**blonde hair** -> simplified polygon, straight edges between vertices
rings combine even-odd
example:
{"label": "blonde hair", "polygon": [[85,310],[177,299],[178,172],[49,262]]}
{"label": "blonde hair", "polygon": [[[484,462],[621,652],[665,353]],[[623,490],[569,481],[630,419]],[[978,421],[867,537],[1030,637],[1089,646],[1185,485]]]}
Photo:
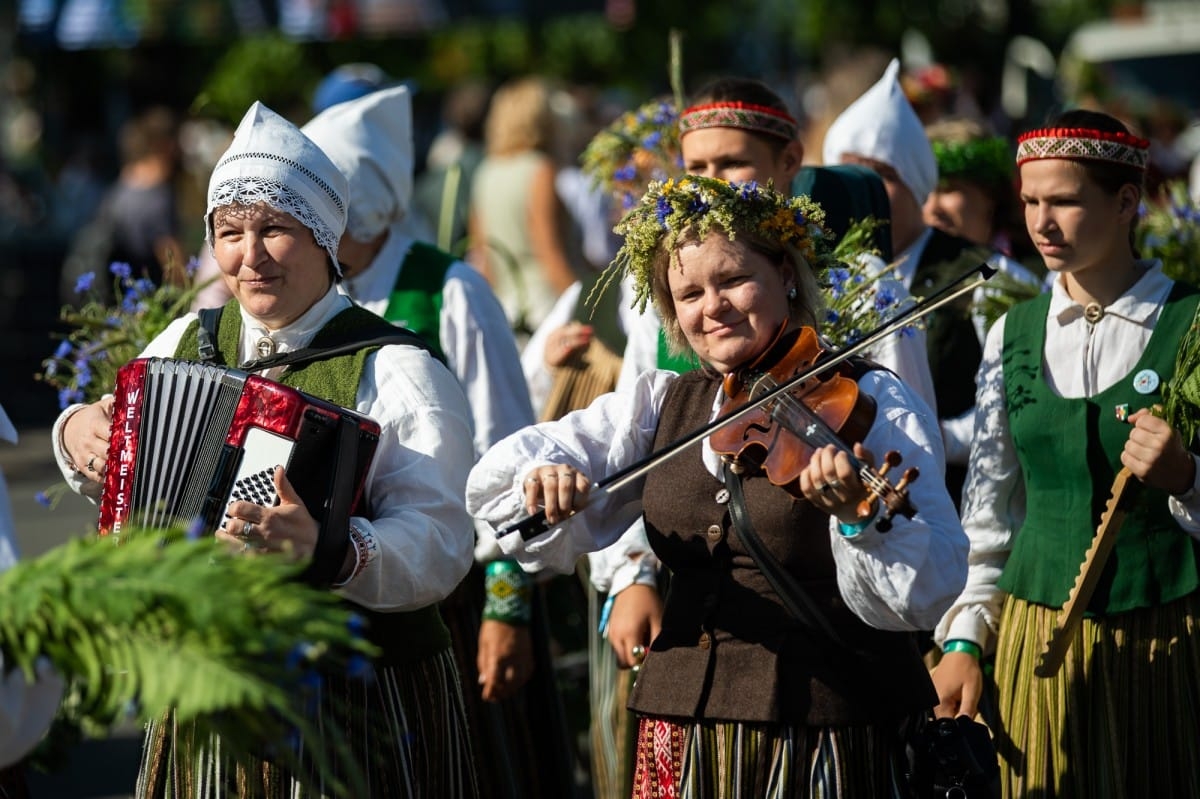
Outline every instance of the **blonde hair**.
{"label": "blonde hair", "polygon": [[498,89],[492,99],[485,125],[485,142],[488,155],[510,155],[530,150],[549,151],[554,127],[549,88],[541,78],[529,77],[509,82]]}

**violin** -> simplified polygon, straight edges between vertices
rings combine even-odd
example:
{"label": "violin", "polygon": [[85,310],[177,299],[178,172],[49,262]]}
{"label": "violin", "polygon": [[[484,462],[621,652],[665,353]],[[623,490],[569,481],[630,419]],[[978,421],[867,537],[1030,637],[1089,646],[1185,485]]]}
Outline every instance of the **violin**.
{"label": "violin", "polygon": [[[878,471],[855,456],[852,445],[864,438],[874,421],[876,406],[873,398],[860,392],[856,381],[846,374],[845,361],[826,375],[814,374],[803,378],[734,423],[723,425],[710,434],[709,441],[714,452],[732,460],[735,468],[760,468],[771,483],[800,498],[799,475],[807,466],[815,450],[831,444],[846,454],[868,493],[855,512],[864,519],[876,514],[876,501],[882,501],[884,509],[875,526],[882,532],[889,530],[896,512],[910,519],[917,512],[908,497],[907,487],[920,476],[916,467],[906,470],[895,487],[884,476],[902,461],[899,452],[889,452]],[[724,381],[725,400],[719,416],[725,416],[798,375],[810,374],[826,354],[813,328],[803,327],[785,334],[786,322],[772,343],[756,361],[727,375]]]}
{"label": "violin", "polygon": [[[811,442],[810,446],[821,446],[832,443],[847,446],[825,420],[794,398],[784,399],[784,394],[793,387],[829,371],[903,326],[927,314],[982,285],[997,271],[985,261],[951,281],[926,299],[883,323],[852,345],[835,352],[806,368],[801,369],[786,379],[780,380],[778,374],[769,378],[774,387],[768,387],[766,376],[760,376],[754,381],[757,394],[737,409],[719,415],[709,423],[640,460],[594,483],[589,493],[590,501],[612,493],[644,475],[660,463],[681,453],[717,430],[757,413],[758,409],[779,398],[775,419],[781,419],[795,411],[806,421],[791,419],[792,433]],[[869,493],[868,500],[883,499],[891,515],[911,508],[903,488],[908,481],[901,481],[899,489],[891,487],[884,478],[887,471],[900,463],[898,454],[888,452],[879,470],[868,469],[848,448],[847,453]],[[518,533],[527,541],[550,529],[543,509],[497,531],[497,538]],[[854,385],[855,401],[850,405],[857,405],[857,383],[847,378]],[[979,278],[970,284],[965,281],[977,273]],[[884,521],[885,526],[890,523],[890,515]],[[810,436],[808,426],[815,428]],[[872,511],[868,503],[866,515]]]}

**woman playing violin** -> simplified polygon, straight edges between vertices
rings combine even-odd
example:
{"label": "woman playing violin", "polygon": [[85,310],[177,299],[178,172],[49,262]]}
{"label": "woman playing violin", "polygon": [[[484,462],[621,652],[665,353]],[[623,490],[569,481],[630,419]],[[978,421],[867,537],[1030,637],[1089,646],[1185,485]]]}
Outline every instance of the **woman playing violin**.
{"label": "woman playing violin", "polygon": [[[903,719],[928,711],[937,700],[909,632],[930,627],[964,584],[967,543],[941,479],[943,465],[936,418],[895,375],[860,361],[849,361],[850,390],[875,413],[862,440],[804,443],[804,428],[780,437],[804,455],[801,470],[785,485],[755,466],[758,452],[715,452],[707,438],[619,490],[588,492],[592,483],[684,437],[728,409],[726,377],[771,367],[797,333],[818,320],[812,263],[826,256],[819,209],[806,198],[788,198],[760,186],[687,176],[679,181],[655,184],[616,229],[626,237],[613,269],[632,276],[642,302],[653,300],[674,348],[691,348],[706,366],[683,376],[666,371],[648,371],[627,391],[602,396],[587,408],[513,434],[487,452],[468,478],[468,507],[474,514],[500,529],[543,507],[550,529],[524,543],[518,535],[503,536],[500,543],[528,568],[571,570],[579,554],[607,546],[643,511],[651,546],[672,574],[662,627],[647,653],[629,704],[640,717],[634,796],[878,797],[902,791],[898,729]],[[746,546],[730,515],[733,507],[743,508],[767,551],[819,610],[819,625],[790,615]],[[911,517],[897,514],[889,532],[880,532],[881,506],[863,481],[879,490],[874,453],[893,452],[928,476],[904,488]]]}

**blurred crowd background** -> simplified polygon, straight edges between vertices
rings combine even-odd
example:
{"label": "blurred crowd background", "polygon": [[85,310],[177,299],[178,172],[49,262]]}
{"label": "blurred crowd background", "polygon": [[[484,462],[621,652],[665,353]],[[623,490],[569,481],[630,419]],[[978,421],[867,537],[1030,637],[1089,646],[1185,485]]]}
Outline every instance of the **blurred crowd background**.
{"label": "blurred crowd background", "polygon": [[901,56],[908,96],[928,123],[947,115],[970,118],[1009,141],[1063,107],[1085,105],[1116,113],[1154,142],[1154,178],[1186,180],[1200,145],[1200,1],[1093,0],[640,0],[7,0],[0,9],[0,367],[7,379],[1,401],[18,426],[47,424],[59,409],[52,389],[32,378],[53,348],[60,308],[78,274],[92,262],[123,260],[159,279],[161,263],[182,263],[202,250],[203,197],[209,171],[244,110],[257,98],[300,124],[359,81],[408,84],[413,94],[417,210],[427,236],[461,253],[465,245],[462,209],[442,201],[449,177],[468,186],[461,173],[481,157],[484,120],[493,89],[514,78],[538,75],[549,89],[555,131],[546,149],[564,168],[575,164],[590,135],[622,112],[670,91],[669,41],[673,31],[683,38],[678,73],[686,91],[721,73],[761,78],[784,97],[805,126],[806,158],[819,160],[824,126],[879,76],[890,56]]}

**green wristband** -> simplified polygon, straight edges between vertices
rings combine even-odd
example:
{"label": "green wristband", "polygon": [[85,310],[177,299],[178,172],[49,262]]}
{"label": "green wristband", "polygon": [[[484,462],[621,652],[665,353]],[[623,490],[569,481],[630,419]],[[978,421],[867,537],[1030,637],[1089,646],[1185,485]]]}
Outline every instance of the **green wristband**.
{"label": "green wristband", "polygon": [[948,640],[943,644],[942,649],[944,654],[948,654],[952,652],[963,652],[971,655],[978,660],[982,658],[982,648],[977,644],[971,641],[964,639],[955,639],[953,640]]}
{"label": "green wristband", "polygon": [[867,529],[875,519],[878,513],[878,507],[876,507],[869,517],[850,524],[844,522],[838,521],[838,530],[841,536],[847,538],[852,538],[857,536]]}
{"label": "green wristband", "polygon": [[520,626],[528,625],[531,617],[531,580],[518,564],[509,560],[497,560],[488,563],[485,568],[485,599],[482,618]]}

